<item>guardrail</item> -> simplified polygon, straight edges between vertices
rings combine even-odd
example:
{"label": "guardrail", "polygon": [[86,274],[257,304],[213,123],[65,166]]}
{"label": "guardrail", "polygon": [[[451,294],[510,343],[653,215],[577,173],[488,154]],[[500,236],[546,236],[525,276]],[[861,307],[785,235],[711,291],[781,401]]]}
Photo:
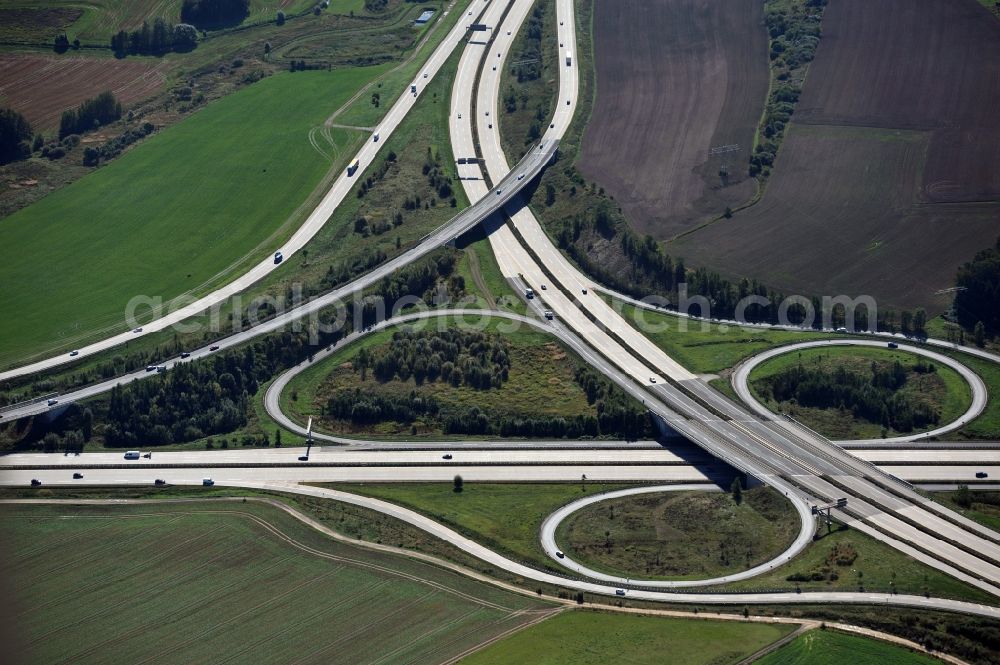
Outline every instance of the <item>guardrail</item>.
{"label": "guardrail", "polygon": [[51,398],[55,397],[60,394],[56,392],[52,392],[32,399],[0,407],[0,413],[3,413],[35,404],[46,401]]}

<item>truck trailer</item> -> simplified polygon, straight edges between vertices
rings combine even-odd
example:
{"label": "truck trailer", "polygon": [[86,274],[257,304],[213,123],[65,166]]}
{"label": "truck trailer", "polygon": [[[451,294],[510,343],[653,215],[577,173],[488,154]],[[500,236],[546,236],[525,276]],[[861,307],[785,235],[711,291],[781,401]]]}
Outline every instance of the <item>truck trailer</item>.
{"label": "truck trailer", "polygon": [[566,50],[565,55],[565,62],[566,66],[571,66],[572,62],[572,58],[571,51]]}
{"label": "truck trailer", "polygon": [[354,175],[358,169],[360,164],[359,163],[359,159],[355,159],[347,168],[347,174],[349,178]]}

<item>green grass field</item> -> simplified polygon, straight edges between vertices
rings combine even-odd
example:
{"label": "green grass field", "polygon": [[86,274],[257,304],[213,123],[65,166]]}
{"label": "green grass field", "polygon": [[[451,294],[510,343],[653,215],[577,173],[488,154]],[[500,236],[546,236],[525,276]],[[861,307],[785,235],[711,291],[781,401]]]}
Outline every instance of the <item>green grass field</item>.
{"label": "green grass field", "polygon": [[[207,107],[184,122],[167,129],[104,168],[0,221],[0,243],[14,249],[0,268],[1,281],[19,286],[2,291],[0,308],[20,314],[0,322],[0,338],[4,339],[0,363],[69,347],[98,333],[125,331],[124,310],[130,298],[140,295],[170,299],[182,293],[201,293],[269,255],[293,229],[298,209],[332,167],[327,157],[310,146],[310,130],[384,67],[325,72],[279,73]],[[335,131],[336,159],[342,160],[362,140],[361,135]]]}
{"label": "green grass field", "polygon": [[[882,431],[882,424],[855,417],[838,409],[820,409],[785,403],[777,404],[762,393],[767,378],[799,364],[829,373],[842,366],[858,374],[867,373],[872,362],[887,363],[898,361],[908,370],[907,383],[898,391],[913,400],[925,403],[938,410],[940,417],[939,424],[922,428],[926,430],[955,421],[967,410],[971,403],[971,391],[968,385],[956,371],[939,363],[933,363],[937,368],[936,372],[920,375],[911,369],[922,357],[910,353],[886,348],[860,347],[832,347],[805,349],[773,358],[756,367],[749,378],[751,388],[756,397],[772,410],[787,412],[822,434],[837,439],[878,438]],[[885,434],[892,436],[900,433],[890,428]]]}
{"label": "green grass field", "polygon": [[554,563],[542,550],[539,541],[539,531],[542,521],[559,507],[586,495],[628,487],[624,484],[586,483],[581,491],[581,484],[559,483],[465,483],[462,493],[455,493],[451,483],[425,483],[395,484],[341,484],[328,486],[345,491],[386,500],[420,512],[496,550],[537,567],[552,568]]}
{"label": "green grass field", "polygon": [[0,514],[9,547],[0,566],[14,605],[8,605],[19,644],[5,644],[6,656],[16,662],[144,662],[149,658],[167,662],[414,662],[439,663],[538,616],[529,610],[546,610],[546,604],[405,558],[340,544],[271,507],[257,504],[200,502],[166,505],[73,507],[65,506],[5,506]]}
{"label": "green grass field", "polygon": [[[545,334],[518,323],[519,330],[502,334],[509,345],[510,367],[508,380],[499,388],[480,390],[464,384],[457,387],[445,381],[425,382],[417,386],[415,379],[380,382],[370,372],[364,381],[349,363],[364,348],[372,349],[390,344],[395,328],[370,335],[307,369],[292,380],[282,395],[282,404],[286,413],[304,422],[310,416],[315,417],[314,424],[320,429],[338,434],[388,437],[413,436],[410,424],[387,420],[373,425],[357,425],[345,420],[336,420],[322,415],[322,409],[332,395],[340,391],[360,388],[366,392],[385,396],[405,397],[413,391],[422,396],[433,396],[444,409],[477,407],[489,413],[522,417],[536,417],[596,415],[596,406],[588,404],[586,394],[574,378],[574,369],[581,361]],[[416,420],[417,435],[439,438],[444,435],[440,418]],[[504,330],[509,322],[499,319],[488,323],[487,331]],[[441,322],[432,319],[423,330],[434,330]],[[454,320],[449,320],[448,327],[456,326]]]}
{"label": "green grass field", "polygon": [[604,572],[648,579],[701,579],[741,571],[764,562],[780,554],[791,544],[799,530],[798,516],[791,504],[771,488],[757,488],[744,492],[742,504],[737,505],[728,493],[706,492],[672,492],[624,497],[590,505],[571,515],[561,524],[556,537],[560,547],[577,561]]}
{"label": "green grass field", "polygon": [[646,616],[631,616],[577,610],[563,613],[492,645],[462,661],[463,665],[541,664],[552,665],[603,665],[607,663],[691,665],[721,665],[735,663],[794,630],[794,625],[692,620]]}
{"label": "green grass field", "polygon": [[694,373],[717,373],[732,367],[745,358],[780,345],[817,339],[831,339],[829,334],[738,327],[691,320],[679,317],[636,308],[629,304],[613,301],[612,305],[631,323],[644,331],[649,338],[672,357]]}
{"label": "green grass field", "polygon": [[928,655],[914,652],[893,644],[873,639],[826,630],[811,630],[786,645],[756,661],[757,665],[841,665],[848,662],[854,665],[938,665],[941,661]]}

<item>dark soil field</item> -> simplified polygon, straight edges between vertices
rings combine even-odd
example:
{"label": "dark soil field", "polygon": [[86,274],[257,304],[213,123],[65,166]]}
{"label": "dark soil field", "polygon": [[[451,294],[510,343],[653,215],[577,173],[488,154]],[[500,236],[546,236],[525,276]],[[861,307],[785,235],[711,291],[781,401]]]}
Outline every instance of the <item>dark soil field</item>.
{"label": "dark soil field", "polygon": [[[749,199],[755,190],[744,169],[768,86],[767,46],[761,3],[721,3],[704,0],[597,0],[593,20],[597,75],[597,99],[584,137],[578,168],[614,196],[638,230],[662,239],[691,228],[693,224]],[[740,150],[711,157],[710,148],[738,143]],[[724,165],[730,166],[725,180],[718,174]]]}
{"label": "dark soil field", "polygon": [[1000,103],[1000,25],[974,0],[944,3],[927,0],[905,3],[872,3],[859,0],[831,3],[824,19],[823,36],[788,137],[778,156],[770,184],[761,203],[673,242],[668,248],[694,265],[710,267],[730,277],[751,276],[784,291],[811,295],[872,294],[883,308],[927,308],[932,314],[945,310],[951,298],[934,292],[952,286],[957,266],[994,241],[1000,225],[1000,124],[994,111]]}
{"label": "dark soil field", "polygon": [[97,58],[44,56],[0,53],[0,104],[11,107],[24,115],[36,131],[56,129],[63,110],[75,107],[88,98],[107,90],[112,91],[125,108],[157,93],[165,81],[165,62],[139,58],[122,60]]}

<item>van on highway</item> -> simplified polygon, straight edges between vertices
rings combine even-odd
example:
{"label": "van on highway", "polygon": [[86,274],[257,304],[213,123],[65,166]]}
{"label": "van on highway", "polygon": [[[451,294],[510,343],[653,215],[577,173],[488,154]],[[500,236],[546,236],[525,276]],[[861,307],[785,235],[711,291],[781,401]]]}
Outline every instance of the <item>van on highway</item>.
{"label": "van on highway", "polygon": [[129,460],[136,460],[140,459],[141,455],[141,451],[136,451],[127,451],[124,456],[124,459]]}
{"label": "van on highway", "polygon": [[203,478],[203,486],[213,486],[215,481],[211,478]]}
{"label": "van on highway", "polygon": [[282,252],[278,251],[274,253],[274,264],[280,264],[283,260],[283,256]]}
{"label": "van on highway", "polygon": [[55,399],[50,399],[47,401],[47,405],[49,406],[53,406],[57,404],[59,400]]}
{"label": "van on highway", "polygon": [[544,313],[545,318],[549,320],[553,320],[554,318],[554,313],[550,310],[546,310]]}
{"label": "van on highway", "polygon": [[565,558],[565,554],[561,551],[557,550],[555,553],[558,558]]}
{"label": "van on highway", "polygon": [[617,596],[624,596],[627,594],[626,593],[625,589],[618,588],[615,592]]}
{"label": "van on highway", "polygon": [[373,142],[378,142],[380,138],[380,134],[377,132],[375,132],[373,136]]}

